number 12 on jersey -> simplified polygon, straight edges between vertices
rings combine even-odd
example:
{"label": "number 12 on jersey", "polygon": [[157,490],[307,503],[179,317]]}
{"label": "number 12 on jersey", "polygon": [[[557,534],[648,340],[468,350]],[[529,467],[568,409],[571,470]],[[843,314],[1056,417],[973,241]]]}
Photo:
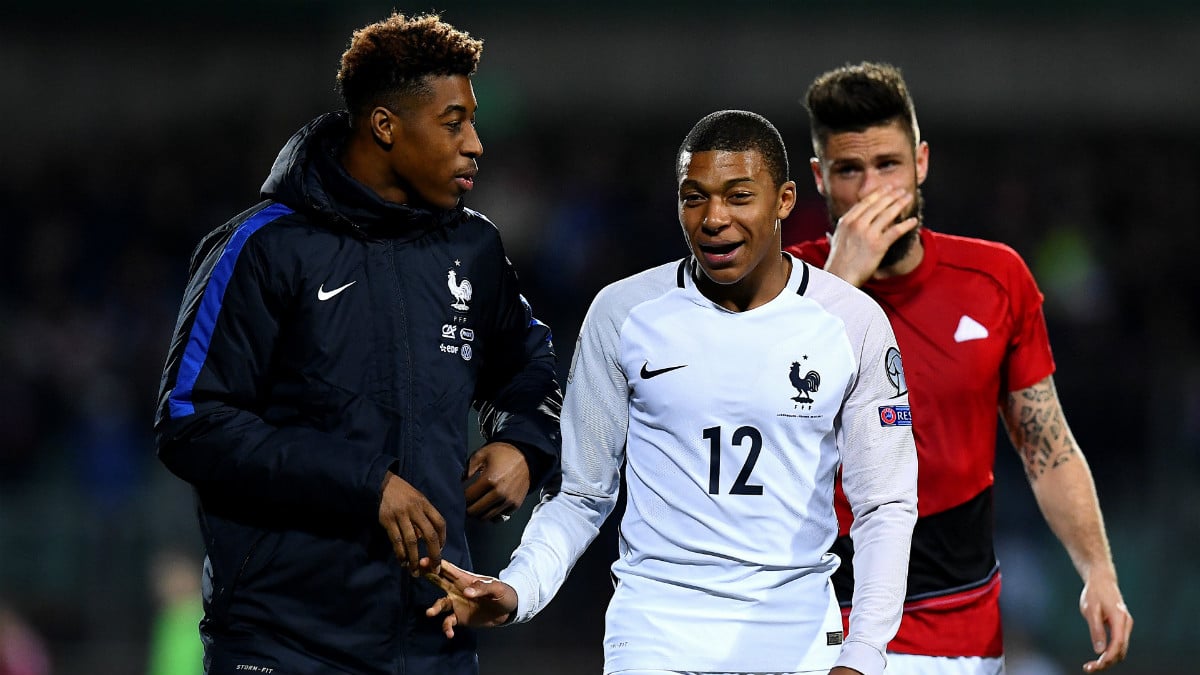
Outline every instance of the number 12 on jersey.
{"label": "number 12 on jersey", "polygon": [[[733,432],[732,441],[733,446],[742,446],[745,441],[749,440],[749,452],[747,458],[728,494],[743,495],[763,495],[763,485],[750,485],[748,481],[762,449],[762,435],[758,429],[750,426],[740,426]],[[722,445],[722,429],[719,425],[703,429],[703,438],[709,441],[710,457],[709,483],[708,490],[709,494],[720,494],[720,481]]]}

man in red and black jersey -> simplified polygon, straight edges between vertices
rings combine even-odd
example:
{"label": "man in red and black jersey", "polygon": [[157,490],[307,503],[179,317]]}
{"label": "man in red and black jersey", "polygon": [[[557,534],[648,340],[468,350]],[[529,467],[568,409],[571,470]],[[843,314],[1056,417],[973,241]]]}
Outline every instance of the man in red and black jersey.
{"label": "man in red and black jersey", "polygon": [[[1023,260],[1011,248],[998,243],[937,233],[923,228],[921,191],[929,167],[929,147],[921,138],[912,101],[899,70],[887,64],[867,63],[830,70],[813,81],[806,95],[815,154],[811,166],[818,191],[825,198],[833,228],[830,237],[789,246],[788,251],[862,288],[882,306],[892,323],[905,363],[893,376],[893,385],[910,393],[919,466],[918,497],[919,518],[914,532],[904,615],[898,634],[889,646],[889,674],[996,675],[1004,671],[999,599],[1000,574],[993,547],[992,487],[997,409],[1021,458],[1036,499],[1050,527],[1064,545],[1084,583],[1080,604],[1098,657],[1083,666],[1088,673],[1103,670],[1124,659],[1133,622],[1121,596],[1090,469],[1066,423],[1053,381],[1054,364],[1041,307],[1043,297]],[[851,515],[839,495],[840,536],[834,548],[844,562],[834,580],[846,617],[852,604],[853,550],[848,535]]]}

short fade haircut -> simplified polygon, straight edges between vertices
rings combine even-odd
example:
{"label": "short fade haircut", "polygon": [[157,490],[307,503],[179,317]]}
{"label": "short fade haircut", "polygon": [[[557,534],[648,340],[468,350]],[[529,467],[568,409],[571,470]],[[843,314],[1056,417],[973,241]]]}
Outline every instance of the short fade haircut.
{"label": "short fade haircut", "polygon": [[404,106],[406,98],[430,95],[433,91],[427,79],[432,76],[474,75],[482,52],[482,42],[444,22],[437,13],[409,17],[394,11],[388,18],[356,30],[342,57],[337,79],[338,90],[353,121],[379,105],[391,108]]}
{"label": "short fade haircut", "polygon": [[760,114],[741,110],[723,110],[708,114],[696,123],[683,140],[677,155],[676,178],[683,176],[683,154],[710,151],[726,151],[737,152],[756,151],[761,155],[776,187],[782,186],[788,179],[789,171],[786,149],[781,135],[773,124]]}
{"label": "short fade haircut", "polygon": [[856,65],[847,65],[824,73],[812,83],[806,93],[805,104],[809,117],[814,152],[820,156],[829,137],[834,133],[863,132],[869,128],[899,122],[915,147],[921,139],[913,102],[899,68],[887,63],[865,62]]}

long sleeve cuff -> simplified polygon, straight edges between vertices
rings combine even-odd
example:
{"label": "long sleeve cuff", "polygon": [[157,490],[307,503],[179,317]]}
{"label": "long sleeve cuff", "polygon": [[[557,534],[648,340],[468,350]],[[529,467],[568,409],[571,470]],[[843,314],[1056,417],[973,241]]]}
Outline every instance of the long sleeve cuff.
{"label": "long sleeve cuff", "polygon": [[531,619],[538,612],[537,592],[537,583],[527,575],[516,571],[511,571],[507,568],[499,573],[498,578],[513,588],[516,593],[518,602],[516,611],[508,624],[523,623]]}
{"label": "long sleeve cuff", "polygon": [[844,643],[839,657],[834,666],[842,666],[854,669],[866,675],[884,675],[886,664],[886,656],[875,648],[862,642],[850,640]]}

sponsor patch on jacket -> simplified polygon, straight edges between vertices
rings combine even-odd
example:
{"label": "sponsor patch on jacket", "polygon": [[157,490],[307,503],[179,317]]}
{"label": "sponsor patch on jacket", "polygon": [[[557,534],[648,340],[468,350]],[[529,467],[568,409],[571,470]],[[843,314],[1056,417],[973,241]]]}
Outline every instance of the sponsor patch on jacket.
{"label": "sponsor patch on jacket", "polygon": [[827,646],[841,645],[843,642],[843,631],[832,631],[826,633]]}
{"label": "sponsor patch on jacket", "polygon": [[879,406],[879,416],[881,427],[912,426],[912,421],[910,407],[906,405]]}

